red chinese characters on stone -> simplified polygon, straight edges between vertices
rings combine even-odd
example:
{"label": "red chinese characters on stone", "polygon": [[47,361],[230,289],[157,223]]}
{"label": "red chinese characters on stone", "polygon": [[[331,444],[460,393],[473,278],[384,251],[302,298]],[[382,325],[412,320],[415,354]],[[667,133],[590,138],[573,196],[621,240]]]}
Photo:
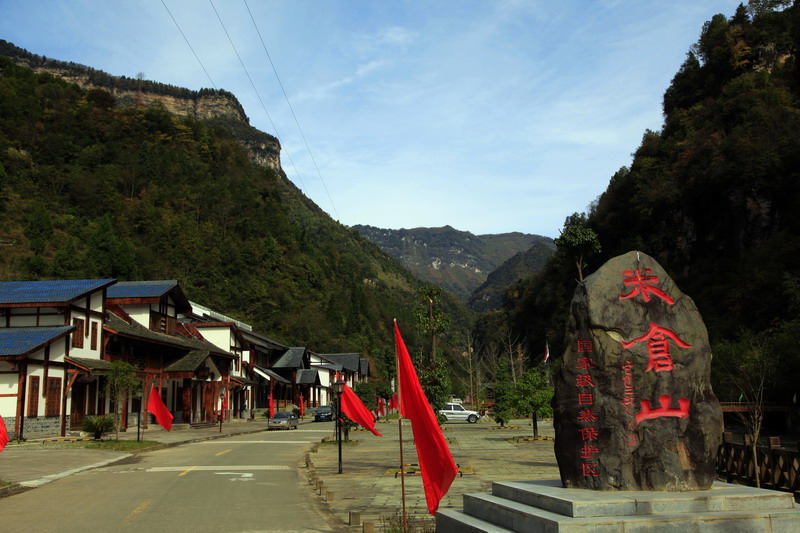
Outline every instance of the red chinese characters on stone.
{"label": "red chinese characters on stone", "polygon": [[593,351],[593,340],[577,340],[577,351],[582,353],[589,352]]}
{"label": "red chinese characters on stone", "polygon": [[576,387],[595,387],[595,383],[594,383],[590,374],[578,374],[576,377]]}
{"label": "red chinese characters on stone", "polygon": [[596,445],[590,444],[584,444],[581,449],[580,456],[583,459],[591,459],[593,455],[597,454],[600,450]]}
{"label": "red chinese characters on stone", "polygon": [[582,440],[587,441],[596,441],[599,435],[595,427],[585,427],[579,429],[581,436]]}
{"label": "red chinese characters on stone", "polygon": [[652,409],[649,401],[644,400],[640,402],[642,408],[640,413],[636,415],[636,419],[637,423],[642,421],[662,417],[677,417],[683,419],[688,418],[690,401],[686,398],[682,398],[678,399],[679,408],[670,408],[671,398],[669,395],[662,395],[659,399],[660,408]]}
{"label": "red chinese characters on stone", "polygon": [[670,371],[674,369],[674,364],[670,354],[670,339],[679,347],[684,348],[691,348],[691,346],[676,335],[673,331],[659,326],[652,322],[650,329],[645,335],[627,342],[622,342],[622,347],[626,349],[630,348],[640,342],[647,341],[649,360],[646,372],[653,370],[657,372],[666,371]]}
{"label": "red chinese characters on stone", "polygon": [[622,282],[627,286],[632,287],[632,291],[627,294],[620,294],[618,299],[628,299],[636,296],[641,295],[645,302],[649,302],[651,294],[661,298],[670,305],[674,304],[673,299],[661,289],[655,286],[659,281],[658,277],[650,275],[653,269],[647,268],[643,269],[644,274],[637,268],[633,270],[626,270],[622,272],[622,276],[627,276]]}
{"label": "red chinese characters on stone", "polygon": [[594,422],[598,419],[593,409],[589,408],[585,408],[578,411],[578,422]]}
{"label": "red chinese characters on stone", "polygon": [[582,463],[582,472],[584,476],[592,476],[597,477],[599,476],[598,465],[597,463]]}
{"label": "red chinese characters on stone", "polygon": [[578,392],[578,401],[579,405],[592,405],[594,402],[594,397],[592,393],[588,392]]}
{"label": "red chinese characters on stone", "polygon": [[593,361],[593,358],[589,357],[578,357],[576,367],[578,369],[584,370],[588,370],[593,368],[597,368]]}

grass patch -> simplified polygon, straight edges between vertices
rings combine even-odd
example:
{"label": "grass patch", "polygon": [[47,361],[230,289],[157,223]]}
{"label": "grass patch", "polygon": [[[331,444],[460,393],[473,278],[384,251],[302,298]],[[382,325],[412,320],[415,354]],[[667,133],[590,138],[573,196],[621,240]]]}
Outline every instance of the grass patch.
{"label": "grass patch", "polygon": [[[355,440],[351,440],[347,441],[342,441],[342,445],[345,446],[355,446],[359,444],[359,441]],[[334,440],[330,440],[332,441],[324,441],[320,443],[321,445],[326,446],[338,446],[338,442]]]}
{"label": "grass patch", "polygon": [[89,440],[91,441],[61,442],[52,442],[33,445],[39,448],[49,449],[54,448],[81,448],[128,452],[146,449],[161,444],[160,442],[144,440],[138,442],[134,440],[99,440],[101,441]]}
{"label": "grass patch", "polygon": [[11,482],[0,480],[0,487],[2,487],[14,484],[15,483]]}

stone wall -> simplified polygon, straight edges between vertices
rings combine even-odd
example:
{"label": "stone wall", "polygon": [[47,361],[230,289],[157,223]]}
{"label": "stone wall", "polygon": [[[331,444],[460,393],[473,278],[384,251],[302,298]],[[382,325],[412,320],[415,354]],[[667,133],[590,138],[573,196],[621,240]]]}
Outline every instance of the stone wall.
{"label": "stone wall", "polygon": [[[26,417],[24,420],[23,437],[27,439],[47,438],[60,436],[60,417],[49,417],[41,416],[33,418]],[[7,428],[9,440],[14,440],[18,437],[15,431],[16,421],[16,417],[9,417],[3,419]]]}

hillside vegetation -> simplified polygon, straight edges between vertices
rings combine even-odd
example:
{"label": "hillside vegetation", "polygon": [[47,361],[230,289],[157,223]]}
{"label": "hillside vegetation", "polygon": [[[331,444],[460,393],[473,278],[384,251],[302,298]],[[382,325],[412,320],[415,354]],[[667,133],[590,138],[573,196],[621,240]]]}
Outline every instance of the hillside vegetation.
{"label": "hillside vegetation", "polygon": [[[800,67],[796,58],[800,39],[800,4],[783,9],[787,2],[752,2],[749,10],[741,6],[731,18],[718,14],[704,25],[700,37],[664,94],[664,124],[661,131],[646,131],[630,168],[621,168],[591,208],[586,223],[599,236],[602,252],[586,259],[589,274],[609,258],[631,250],[640,250],[656,258],[697,304],[706,322],[714,349],[713,377],[720,399],[736,400],[741,391],[734,385],[735,376],[751,369],[768,374],[770,398],[788,402],[797,391],[800,368],[796,338],[800,323],[800,185]],[[540,353],[547,339],[554,355],[563,351],[565,317],[577,277],[575,263],[560,251],[540,275],[524,280],[509,291],[505,315],[518,336],[527,340],[532,353]]]}
{"label": "hillside vegetation", "polygon": [[[0,280],[63,278],[114,277],[121,279],[178,279],[190,298],[255,326],[259,331],[289,345],[306,345],[321,352],[391,350],[393,317],[411,324],[419,283],[397,261],[347,227],[338,224],[301,193],[281,171],[253,164],[231,131],[217,123],[172,115],[160,105],[120,107],[111,93],[100,88],[86,90],[47,73],[39,75],[0,56]],[[444,297],[443,304],[458,321],[469,313],[453,299]],[[414,330],[407,326],[410,342],[414,342]]]}

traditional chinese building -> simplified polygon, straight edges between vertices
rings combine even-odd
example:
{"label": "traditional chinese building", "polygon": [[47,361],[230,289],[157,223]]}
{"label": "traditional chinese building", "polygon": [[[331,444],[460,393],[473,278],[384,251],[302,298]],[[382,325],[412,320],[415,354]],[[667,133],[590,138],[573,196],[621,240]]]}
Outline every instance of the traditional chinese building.
{"label": "traditional chinese building", "polygon": [[97,392],[100,385],[87,369],[103,367],[101,355],[103,346],[102,330],[106,301],[106,290],[116,282],[112,279],[95,280],[33,281],[6,282],[0,283],[0,411],[13,438],[25,438],[46,435],[64,435],[71,421],[70,413],[82,409],[101,410],[103,406]]}

